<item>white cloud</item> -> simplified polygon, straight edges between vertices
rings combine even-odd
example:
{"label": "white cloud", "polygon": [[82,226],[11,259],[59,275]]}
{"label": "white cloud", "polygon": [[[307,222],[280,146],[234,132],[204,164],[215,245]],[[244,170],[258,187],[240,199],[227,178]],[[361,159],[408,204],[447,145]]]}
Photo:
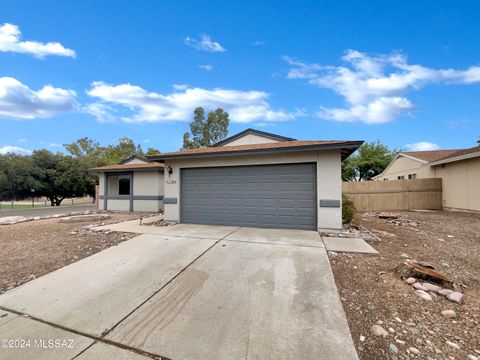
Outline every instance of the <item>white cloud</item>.
{"label": "white cloud", "polygon": [[174,84],[173,87],[175,90],[184,90],[188,88],[189,86],[185,84]]}
{"label": "white cloud", "polygon": [[28,155],[32,153],[32,151],[30,150],[15,146],[7,146],[0,147],[0,154],[4,154],[11,153],[22,155]]}
{"label": "white cloud", "polygon": [[210,90],[202,88],[188,88],[165,95],[148,91],[140,87],[129,84],[111,85],[101,82],[94,82],[87,94],[100,100],[102,105],[107,104],[124,108],[133,111],[133,115],[121,118],[127,122],[189,121],[192,117],[193,111],[197,106],[202,106],[208,111],[220,107],[229,112],[231,121],[239,123],[247,123],[260,120],[265,121],[281,121],[290,120],[303,115],[303,111],[288,112],[281,110],[273,110],[267,101],[269,94],[261,91],[246,91],[226,89],[216,89]]}
{"label": "white cloud", "polygon": [[207,65],[199,65],[198,67],[207,71],[211,71],[213,70],[213,66],[209,64],[205,64]]}
{"label": "white cloud", "polygon": [[255,46],[262,46],[266,43],[265,42],[261,40],[257,40],[253,42],[252,45]]}
{"label": "white cloud", "polygon": [[342,58],[344,66],[326,66],[319,64],[310,64],[288,57],[283,58],[291,66],[288,73],[287,77],[291,79],[303,79],[313,85],[332,90],[343,97],[348,104],[348,108],[323,108],[317,113],[320,117],[337,121],[358,121],[373,124],[385,123],[411,111],[415,107],[404,95],[409,91],[419,89],[430,84],[471,84],[480,82],[480,66],[472,66],[465,70],[445,69],[436,70],[419,65],[409,65],[406,56],[401,54],[371,56],[355,50],[348,50]]}
{"label": "white cloud", "polygon": [[115,117],[110,113],[115,111],[116,110],[112,107],[106,104],[102,103],[92,103],[87,105],[83,108],[84,112],[93,116],[97,119],[98,122],[103,123],[110,123],[115,122]]}
{"label": "white cloud", "polygon": [[63,145],[56,143],[48,143],[47,146],[49,147],[56,148],[63,147]]}
{"label": "white cloud", "polygon": [[38,58],[42,59],[46,56],[53,55],[59,56],[74,57],[76,56],[75,51],[64,47],[63,45],[58,42],[43,43],[35,41],[21,41],[21,32],[18,26],[9,23],[5,23],[0,26],[0,52],[13,52],[30,54]]}
{"label": "white cloud", "polygon": [[226,50],[225,48],[220,45],[220,43],[213,41],[208,35],[202,34],[201,35],[199,40],[198,40],[191,37],[186,37],[184,40],[185,44],[196,49],[201,51],[212,52],[225,52]]}
{"label": "white cloud", "polygon": [[28,142],[28,139],[24,138],[21,138],[16,141],[20,143],[24,143]]}
{"label": "white cloud", "polygon": [[15,79],[10,77],[0,77],[0,118],[29,119],[50,117],[57,114],[74,111],[77,107],[76,94],[73,90],[62,89],[47,85],[37,91],[32,90],[27,86]]}
{"label": "white cloud", "polygon": [[426,151],[437,150],[440,148],[437,144],[429,142],[423,141],[415,143],[406,145],[405,148],[410,151]]}

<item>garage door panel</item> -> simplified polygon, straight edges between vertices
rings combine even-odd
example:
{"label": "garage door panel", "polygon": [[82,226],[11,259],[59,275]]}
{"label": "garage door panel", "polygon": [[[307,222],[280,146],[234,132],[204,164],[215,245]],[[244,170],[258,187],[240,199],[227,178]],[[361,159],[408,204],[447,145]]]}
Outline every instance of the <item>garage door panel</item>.
{"label": "garage door panel", "polygon": [[297,164],[230,167],[183,169],[181,175],[181,221],[187,223],[224,224],[229,225],[266,227],[312,229],[316,229],[316,167],[314,163],[308,164]]}

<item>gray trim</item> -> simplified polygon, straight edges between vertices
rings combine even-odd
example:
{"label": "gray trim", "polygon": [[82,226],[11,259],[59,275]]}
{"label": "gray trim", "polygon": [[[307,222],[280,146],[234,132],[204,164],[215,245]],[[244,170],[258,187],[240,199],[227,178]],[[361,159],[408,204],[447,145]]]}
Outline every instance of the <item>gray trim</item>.
{"label": "gray trim", "polygon": [[175,197],[164,197],[163,200],[164,204],[177,204],[177,198]]}
{"label": "gray trim", "polygon": [[296,139],[275,134],[258,130],[250,128],[247,129],[237,134],[236,134],[226,138],[212,145],[212,147],[216,147],[221,146],[249,134],[252,134],[261,136],[275,140],[282,141],[282,142],[287,141],[295,141]]}
{"label": "gray trim", "polygon": [[273,154],[279,154],[297,152],[313,151],[334,150],[340,149],[342,153],[342,161],[360,147],[363,143],[363,141],[346,141],[346,142],[335,144],[320,144],[299,146],[280,148],[270,148],[247,150],[225,151],[221,151],[210,153],[188,153],[172,155],[164,155],[160,154],[149,157],[153,160],[162,160],[162,161],[174,159],[201,158],[224,157],[248,155]]}
{"label": "gray trim", "polygon": [[130,204],[130,212],[133,212],[134,208],[133,199],[133,187],[134,179],[133,172],[130,176],[130,192],[129,196]]}
{"label": "gray trim", "polygon": [[133,195],[133,200],[155,200],[159,201],[164,199],[163,195]]}
{"label": "gray trim", "polygon": [[[103,210],[107,210],[107,205],[108,187],[108,178],[107,174],[103,174],[104,178],[104,206]],[[102,196],[99,197],[102,198]]]}
{"label": "gray trim", "polygon": [[99,198],[106,200],[130,200],[130,195],[107,195],[105,196],[103,195]]}
{"label": "gray trim", "polygon": [[[133,200],[163,200],[163,196],[161,195],[133,195]],[[124,200],[129,200],[131,196],[127,195],[111,195],[103,196],[105,195],[100,195],[100,199]]]}
{"label": "gray trim", "polygon": [[159,163],[159,166],[150,167],[146,168],[130,168],[126,167],[118,169],[88,169],[87,172],[92,173],[103,173],[107,174],[110,173],[114,173],[118,176],[118,173],[125,173],[125,171],[133,172],[152,171],[160,171],[164,170],[164,165]]}
{"label": "gray trim", "polygon": [[319,204],[320,207],[328,207],[337,208],[341,207],[341,203],[340,200],[328,199],[320,199]]}

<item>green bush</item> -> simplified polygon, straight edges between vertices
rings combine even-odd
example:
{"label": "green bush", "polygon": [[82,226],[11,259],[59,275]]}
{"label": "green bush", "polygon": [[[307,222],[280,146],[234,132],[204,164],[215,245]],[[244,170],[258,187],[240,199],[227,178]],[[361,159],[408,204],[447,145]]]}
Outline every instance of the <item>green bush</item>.
{"label": "green bush", "polygon": [[352,222],[354,218],[355,212],[356,211],[355,206],[353,199],[349,197],[346,195],[342,194],[342,218],[343,222],[347,224]]}

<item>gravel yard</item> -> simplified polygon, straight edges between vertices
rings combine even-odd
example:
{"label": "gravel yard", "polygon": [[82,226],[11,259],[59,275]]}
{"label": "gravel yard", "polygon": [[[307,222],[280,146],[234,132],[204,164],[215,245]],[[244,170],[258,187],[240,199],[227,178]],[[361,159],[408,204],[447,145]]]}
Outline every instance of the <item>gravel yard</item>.
{"label": "gravel yard", "polygon": [[[379,251],[379,255],[349,254],[329,254],[334,274],[352,334],[360,359],[468,359],[473,360],[480,359],[480,214],[456,212],[396,212],[398,220],[379,219],[373,214],[359,214],[358,222],[380,237],[382,241],[369,243]],[[406,284],[393,269],[408,258],[427,262],[456,282],[455,289],[465,294],[464,304],[457,304],[434,292],[430,292],[433,301],[423,300],[415,294],[413,286]],[[372,330],[380,330],[372,325],[380,325],[382,335],[372,335]]]}
{"label": "gravel yard", "polygon": [[[78,223],[60,223],[58,218],[47,219],[27,222],[11,225],[0,225],[0,294],[26,282],[110,247],[133,237],[136,234],[111,232],[93,232],[84,227],[94,224],[98,226],[99,221]],[[138,218],[138,214],[114,213],[111,218],[102,222],[105,224]]]}

